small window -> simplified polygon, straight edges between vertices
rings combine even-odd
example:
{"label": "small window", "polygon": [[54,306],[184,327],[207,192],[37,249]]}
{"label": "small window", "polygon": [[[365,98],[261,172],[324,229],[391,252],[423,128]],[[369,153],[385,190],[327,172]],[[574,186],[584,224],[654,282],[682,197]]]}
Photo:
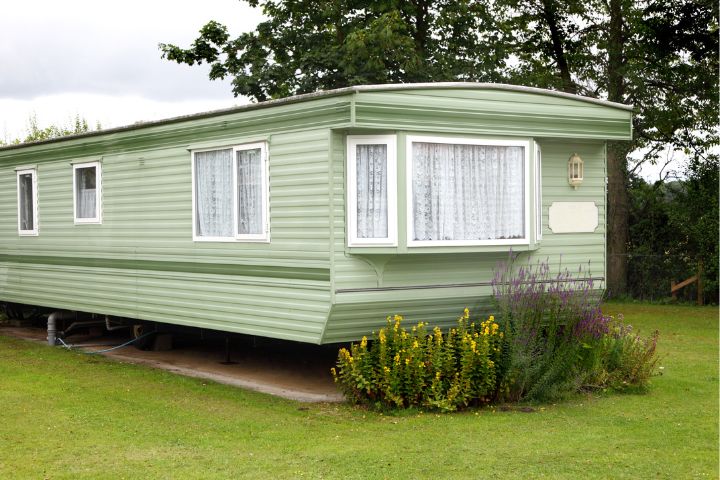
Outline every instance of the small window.
{"label": "small window", "polygon": [[536,202],[536,240],[542,240],[542,220],[543,216],[542,195],[542,158],[540,145],[536,143],[535,146],[535,177],[536,183],[535,188]]}
{"label": "small window", "polygon": [[507,245],[528,243],[529,236],[528,197],[528,158],[529,141],[483,140],[463,138],[428,137],[408,137],[408,166],[407,170],[408,212],[408,246],[477,245]]}
{"label": "small window", "polygon": [[77,164],[73,165],[74,215],[74,220],[76,224],[80,224],[93,223],[97,224],[102,223],[101,216],[102,195],[101,184],[101,167],[99,162]]}
{"label": "small window", "polygon": [[36,169],[26,169],[17,171],[17,189],[18,211],[18,230],[20,235],[38,235],[38,219],[37,196],[37,190]]}
{"label": "small window", "polygon": [[194,240],[203,241],[250,241],[269,242],[268,171],[266,146],[263,142],[221,149],[194,151],[192,155],[193,171],[193,209],[194,221],[193,226]]}
{"label": "small window", "polygon": [[396,138],[393,134],[382,136],[348,136],[348,180],[347,194],[348,246],[397,246],[397,222],[396,205],[397,201],[396,158]]}

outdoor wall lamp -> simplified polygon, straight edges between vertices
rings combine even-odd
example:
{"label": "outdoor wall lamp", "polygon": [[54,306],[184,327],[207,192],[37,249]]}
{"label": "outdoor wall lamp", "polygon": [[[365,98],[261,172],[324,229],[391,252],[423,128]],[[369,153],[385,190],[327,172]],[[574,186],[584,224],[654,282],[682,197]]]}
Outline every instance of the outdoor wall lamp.
{"label": "outdoor wall lamp", "polygon": [[582,184],[583,180],[584,171],[583,160],[577,153],[573,153],[569,159],[568,164],[568,181],[569,185],[576,189]]}

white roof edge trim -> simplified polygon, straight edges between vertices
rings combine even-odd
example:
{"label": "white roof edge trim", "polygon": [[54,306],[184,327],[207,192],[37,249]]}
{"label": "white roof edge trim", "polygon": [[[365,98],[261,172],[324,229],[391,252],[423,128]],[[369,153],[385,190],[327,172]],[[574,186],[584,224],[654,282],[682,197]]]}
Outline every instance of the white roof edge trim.
{"label": "white roof edge trim", "polygon": [[501,90],[536,94],[570,99],[633,112],[634,106],[557,91],[525,86],[495,83],[455,82],[436,82],[434,83],[412,83],[361,85],[346,87],[303,94],[255,103],[250,103],[237,106],[151,121],[142,121],[127,125],[39,141],[1,146],[0,151],[10,150],[33,146],[67,141],[127,131],[203,118],[218,116],[280,105],[300,102],[313,99],[343,95],[362,92],[431,89],[460,89]]}

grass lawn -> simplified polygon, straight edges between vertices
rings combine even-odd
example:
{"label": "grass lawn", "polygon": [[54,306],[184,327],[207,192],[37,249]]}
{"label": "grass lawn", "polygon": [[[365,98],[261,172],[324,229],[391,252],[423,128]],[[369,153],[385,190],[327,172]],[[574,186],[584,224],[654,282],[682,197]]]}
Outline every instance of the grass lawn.
{"label": "grass lawn", "polygon": [[276,478],[435,478],[633,478],[718,478],[718,307],[666,306],[612,303],[605,306],[609,313],[623,312],[628,322],[645,334],[659,328],[663,375],[655,378],[649,395],[581,395],[562,403],[540,407],[533,413],[495,411],[491,409],[444,415],[428,414],[382,415],[343,405],[307,405],[142,367],[119,363],[0,336],[0,478]]}

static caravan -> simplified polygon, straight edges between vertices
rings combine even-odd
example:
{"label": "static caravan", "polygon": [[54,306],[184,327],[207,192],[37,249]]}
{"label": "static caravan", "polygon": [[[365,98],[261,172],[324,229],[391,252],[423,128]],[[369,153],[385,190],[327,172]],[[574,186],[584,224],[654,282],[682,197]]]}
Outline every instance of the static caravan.
{"label": "static caravan", "polygon": [[387,314],[402,313],[409,320],[441,325],[453,323],[464,307],[481,308],[489,303],[493,267],[512,251],[571,267],[590,264],[597,285],[603,286],[606,260],[606,141],[631,139],[631,107],[557,92],[497,84],[440,83],[351,87],[0,149],[0,301],[321,344],[355,340],[381,326]]}

